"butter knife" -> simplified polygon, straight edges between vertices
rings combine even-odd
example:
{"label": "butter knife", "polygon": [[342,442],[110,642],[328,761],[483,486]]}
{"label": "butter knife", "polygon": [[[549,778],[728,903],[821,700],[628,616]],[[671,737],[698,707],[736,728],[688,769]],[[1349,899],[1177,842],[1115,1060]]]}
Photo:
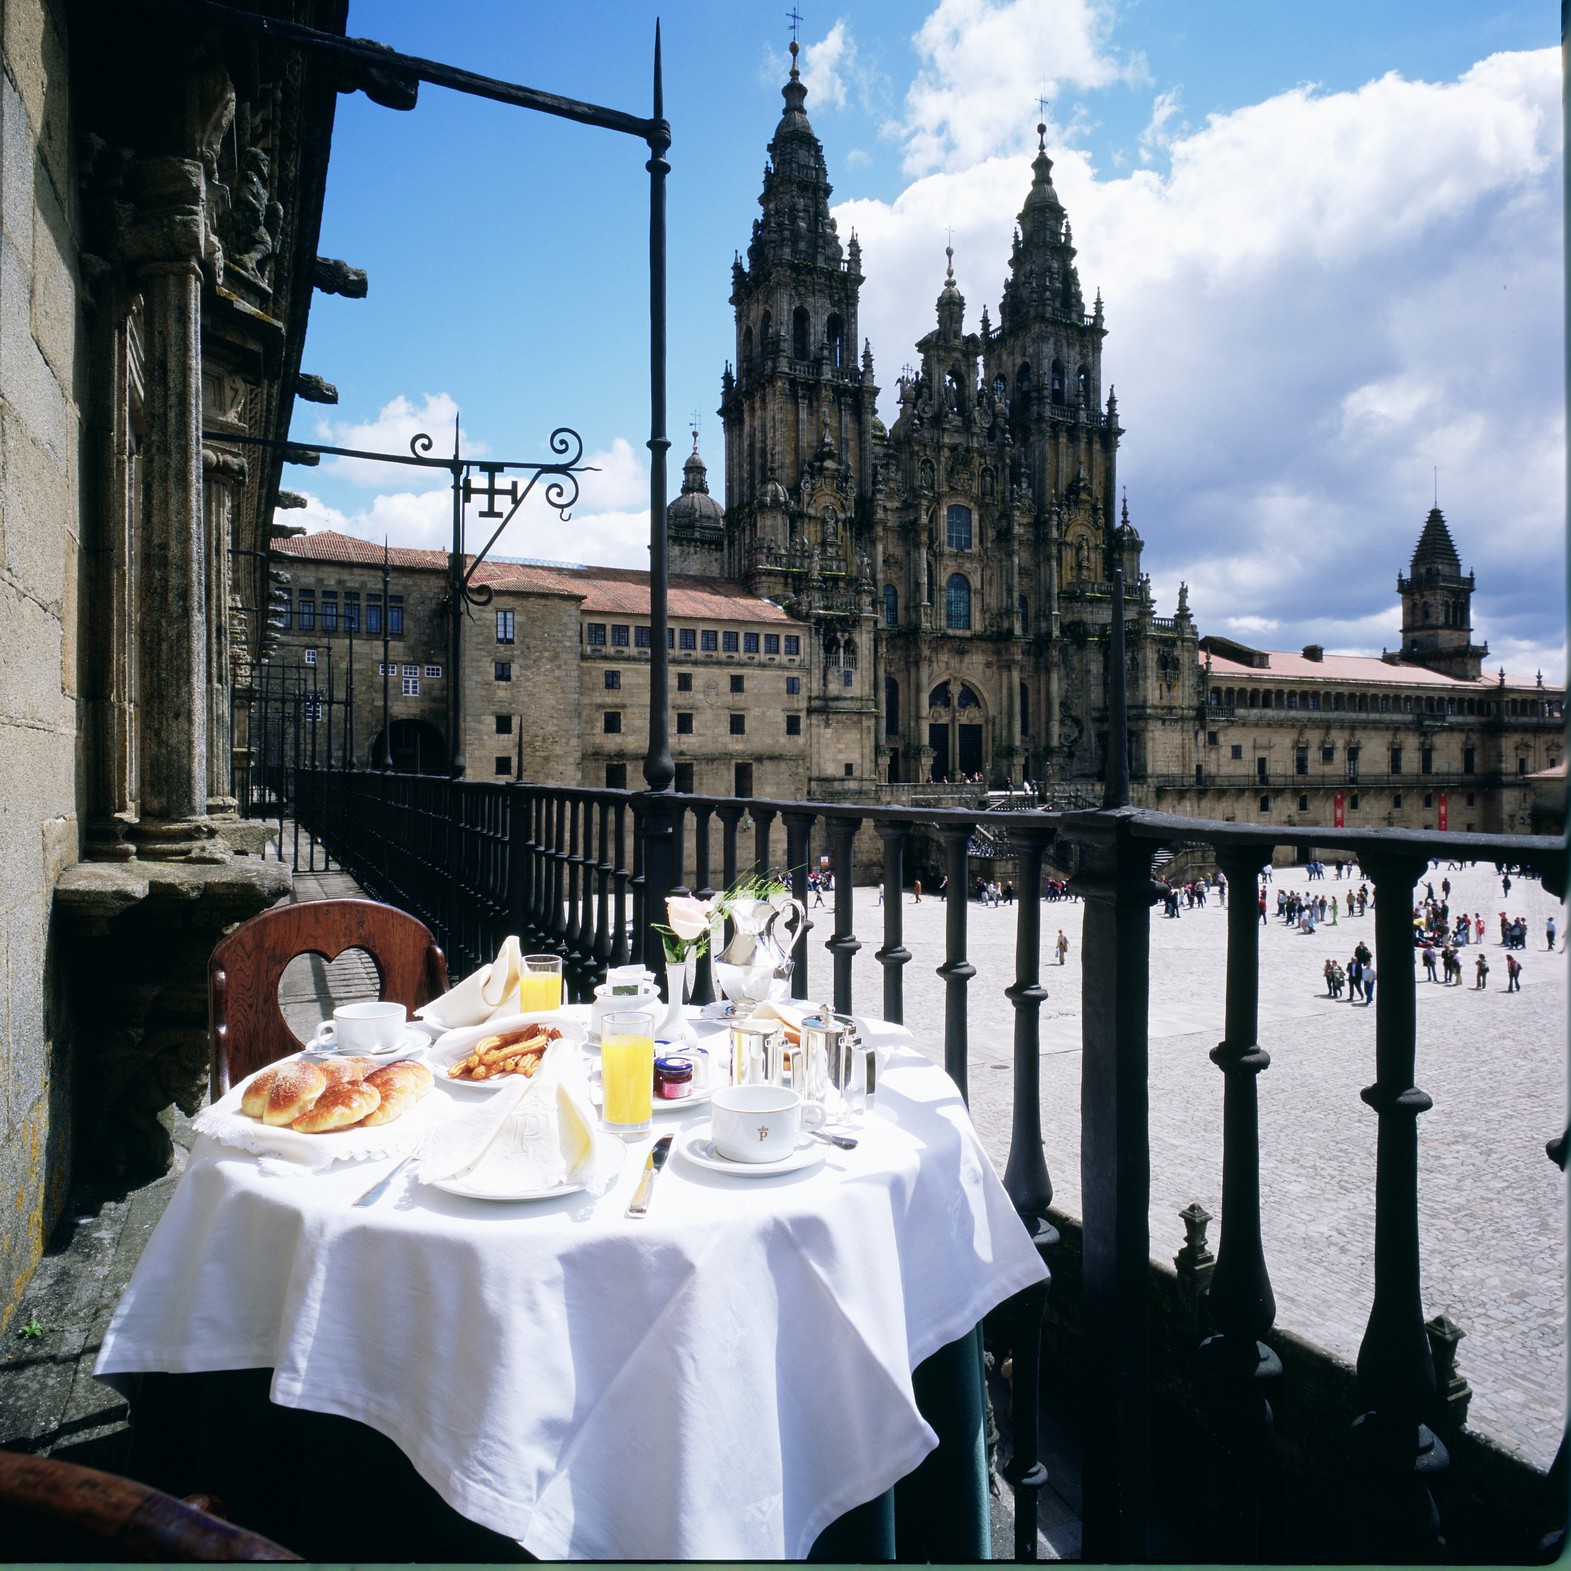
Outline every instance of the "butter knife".
{"label": "butter knife", "polygon": [[412,1154],[399,1161],[384,1177],[370,1187],[352,1203],[352,1207],[366,1207],[372,1205],[387,1191],[393,1180],[413,1158]]}
{"label": "butter knife", "polygon": [[655,1179],[667,1161],[674,1137],[668,1135],[656,1140],[649,1152],[640,1182],[626,1213],[629,1217],[642,1216],[647,1214]]}

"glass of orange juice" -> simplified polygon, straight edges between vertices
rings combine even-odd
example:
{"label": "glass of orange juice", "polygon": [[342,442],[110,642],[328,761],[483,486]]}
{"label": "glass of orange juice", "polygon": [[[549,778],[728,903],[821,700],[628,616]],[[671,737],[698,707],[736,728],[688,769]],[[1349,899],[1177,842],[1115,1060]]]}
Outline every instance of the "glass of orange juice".
{"label": "glass of orange juice", "polygon": [[561,956],[537,954],[523,956],[519,993],[519,1008],[521,1013],[555,1011],[563,1006],[563,973]]}
{"label": "glass of orange juice", "polygon": [[642,1135],[651,1128],[654,1063],[653,1033],[655,1017],[652,1011],[608,1011],[602,1022],[601,1043],[603,1122],[608,1131],[626,1138]]}

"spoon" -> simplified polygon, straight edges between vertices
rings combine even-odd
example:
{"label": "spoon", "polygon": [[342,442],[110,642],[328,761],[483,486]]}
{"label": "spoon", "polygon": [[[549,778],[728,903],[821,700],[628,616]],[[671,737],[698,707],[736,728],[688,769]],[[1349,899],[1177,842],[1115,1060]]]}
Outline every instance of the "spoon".
{"label": "spoon", "polygon": [[853,1150],[857,1148],[859,1142],[854,1138],[836,1134],[814,1128],[806,1130],[807,1133],[836,1147],[843,1150]]}

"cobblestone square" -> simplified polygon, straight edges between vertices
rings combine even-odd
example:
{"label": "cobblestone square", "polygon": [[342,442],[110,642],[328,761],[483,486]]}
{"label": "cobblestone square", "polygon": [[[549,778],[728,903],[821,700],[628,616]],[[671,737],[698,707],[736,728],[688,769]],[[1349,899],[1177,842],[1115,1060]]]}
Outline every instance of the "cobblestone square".
{"label": "cobblestone square", "polygon": [[[1417,1084],[1435,1103],[1419,1120],[1420,1237],[1425,1318],[1444,1312],[1464,1330],[1457,1367],[1474,1389],[1468,1423],[1546,1468],[1554,1456],[1565,1421],[1567,1215],[1565,1177],[1544,1152],[1567,1122],[1567,959],[1545,951],[1545,919],[1552,914],[1564,935],[1566,911],[1533,878],[1514,879],[1507,899],[1491,866],[1450,870],[1443,862],[1428,875],[1437,893],[1449,877],[1453,908],[1484,916],[1488,990],[1473,990],[1475,947],[1462,951],[1463,984],[1418,982]],[[1259,1079],[1262,1230],[1280,1328],[1300,1333],[1352,1363],[1365,1330],[1372,1294],[1376,1117],[1358,1095],[1374,1078],[1375,1009],[1329,999],[1322,971],[1328,956],[1344,965],[1360,937],[1373,946],[1374,910],[1304,936],[1275,917],[1275,888],[1342,895],[1349,886],[1331,876],[1309,883],[1302,868],[1278,868],[1261,937],[1260,1039],[1272,1062]],[[1206,1056],[1223,1035],[1227,916],[1213,898],[1204,909],[1184,909],[1177,921],[1152,911],[1150,1017],[1151,1248],[1153,1258],[1170,1262],[1184,1240],[1178,1213],[1194,1200],[1212,1214],[1211,1248],[1220,1240],[1223,1076]],[[1081,902],[1042,905],[1042,1125],[1055,1205],[1079,1217]],[[1016,907],[967,904],[967,954],[977,973],[969,988],[970,1100],[984,1142],[1001,1172],[1009,1143],[1014,1011],[1002,990],[1014,979]],[[929,1057],[942,1061],[944,986],[934,970],[943,960],[946,905],[929,893],[918,904],[904,892],[905,1018]],[[856,890],[857,1007],[875,1013],[881,1008],[882,915],[874,888]],[[1521,992],[1508,994],[1498,916],[1502,907],[1529,922]],[[830,963],[818,948],[833,926],[829,909],[813,911],[809,993],[827,995]],[[1053,947],[1060,927],[1070,941],[1067,965],[1057,965]],[[1389,984],[1391,960],[1384,956],[1379,987]]]}

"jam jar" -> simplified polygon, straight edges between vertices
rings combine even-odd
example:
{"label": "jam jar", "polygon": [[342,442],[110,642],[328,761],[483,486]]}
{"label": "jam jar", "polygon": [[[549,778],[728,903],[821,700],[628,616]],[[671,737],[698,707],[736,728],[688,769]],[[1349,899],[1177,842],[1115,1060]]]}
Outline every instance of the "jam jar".
{"label": "jam jar", "polygon": [[678,1100],[690,1097],[694,1089],[694,1064],[690,1058],[675,1055],[656,1058],[654,1062],[654,1094],[659,1098],[667,1100]]}

